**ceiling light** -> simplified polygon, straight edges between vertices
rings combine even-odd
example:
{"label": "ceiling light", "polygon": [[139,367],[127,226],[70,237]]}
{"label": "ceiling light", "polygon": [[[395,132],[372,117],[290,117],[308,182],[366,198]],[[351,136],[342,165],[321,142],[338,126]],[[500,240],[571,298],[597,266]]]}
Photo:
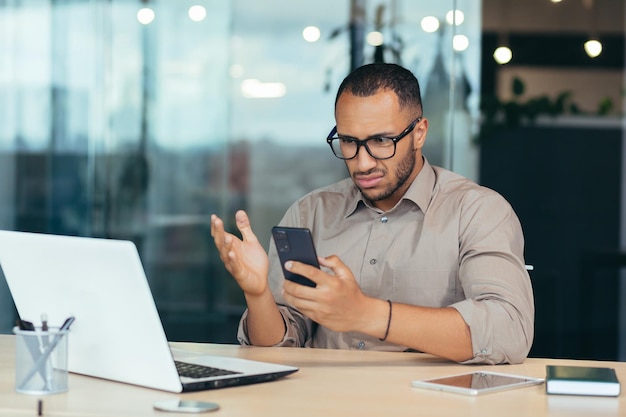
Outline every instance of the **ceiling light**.
{"label": "ceiling light", "polygon": [[439,20],[436,17],[432,16],[425,16],[421,21],[421,27],[425,32],[430,33],[436,32],[439,28],[440,24]]}
{"label": "ceiling light", "polygon": [[467,36],[463,35],[455,35],[453,38],[453,49],[456,51],[463,51],[467,49],[469,45],[469,40]]}
{"label": "ceiling light", "polygon": [[367,34],[366,39],[367,43],[372,46],[378,46],[382,45],[384,40],[383,35],[381,32],[377,31],[372,31]]}
{"label": "ceiling light", "polygon": [[505,46],[502,46],[497,48],[494,52],[493,56],[495,60],[497,63],[502,65],[507,63],[511,61],[512,57],[512,52],[510,48]]}
{"label": "ceiling light", "polygon": [[155,13],[152,9],[148,8],[143,8],[138,11],[136,16],[138,21],[142,24],[146,25],[151,23],[154,19],[155,17]]}
{"label": "ceiling light", "polygon": [[463,23],[464,19],[464,14],[462,11],[458,10],[451,10],[447,12],[446,17],[446,22],[451,25],[459,25]]}
{"label": "ceiling light", "polygon": [[302,34],[303,38],[308,42],[312,43],[318,41],[320,37],[321,34],[319,28],[318,28],[314,26],[308,26],[303,29]]}
{"label": "ceiling light", "polygon": [[198,22],[199,22],[205,19],[207,14],[206,9],[206,8],[200,5],[194,5],[189,8],[188,13],[189,18],[193,21]]}
{"label": "ceiling light", "polygon": [[585,51],[589,57],[594,58],[600,55],[602,51],[602,45],[599,41],[594,39],[590,39],[584,43],[584,47]]}

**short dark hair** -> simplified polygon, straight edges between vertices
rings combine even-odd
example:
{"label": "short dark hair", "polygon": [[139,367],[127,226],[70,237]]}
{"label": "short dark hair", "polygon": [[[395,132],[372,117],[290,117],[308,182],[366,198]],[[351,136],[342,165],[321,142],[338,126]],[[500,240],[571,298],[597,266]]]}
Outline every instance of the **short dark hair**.
{"label": "short dark hair", "polygon": [[335,101],[335,108],[341,94],[348,92],[356,96],[363,97],[368,97],[377,93],[378,91],[388,89],[392,91],[397,95],[399,102],[401,108],[415,108],[419,113],[423,111],[419,82],[412,72],[405,68],[396,64],[386,63],[374,63],[364,65],[354,70],[345,78],[339,87]]}

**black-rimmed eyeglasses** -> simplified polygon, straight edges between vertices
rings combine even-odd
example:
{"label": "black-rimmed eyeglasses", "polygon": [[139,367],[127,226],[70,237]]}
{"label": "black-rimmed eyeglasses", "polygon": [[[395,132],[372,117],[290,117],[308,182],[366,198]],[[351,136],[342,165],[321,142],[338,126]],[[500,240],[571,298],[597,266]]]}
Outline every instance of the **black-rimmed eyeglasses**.
{"label": "black-rimmed eyeglasses", "polygon": [[361,146],[364,146],[370,156],[376,159],[381,160],[392,158],[395,155],[397,143],[403,138],[412,132],[417,123],[423,118],[418,116],[401,134],[395,137],[372,137],[362,140],[350,137],[342,136],[338,136],[336,125],[331,131],[326,139],[334,154],[338,158],[344,160],[352,159],[356,157]]}

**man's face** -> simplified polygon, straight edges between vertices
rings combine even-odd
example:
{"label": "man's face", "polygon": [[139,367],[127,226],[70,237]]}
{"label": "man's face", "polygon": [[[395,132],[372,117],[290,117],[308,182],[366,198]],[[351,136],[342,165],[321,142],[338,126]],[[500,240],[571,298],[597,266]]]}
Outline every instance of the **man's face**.
{"label": "man's face", "polygon": [[[364,196],[375,206],[385,211],[391,209],[402,197],[420,170],[423,164],[421,150],[425,140],[428,123],[426,119],[417,123],[413,131],[397,143],[395,155],[391,159],[379,160],[373,158],[362,146],[355,158],[345,161],[351,177]],[[335,113],[338,134],[362,140],[375,136],[394,137],[403,132],[420,115],[406,109],[401,111],[396,94],[389,90],[382,90],[373,96],[365,97],[355,96],[348,92],[341,95],[338,100]]]}

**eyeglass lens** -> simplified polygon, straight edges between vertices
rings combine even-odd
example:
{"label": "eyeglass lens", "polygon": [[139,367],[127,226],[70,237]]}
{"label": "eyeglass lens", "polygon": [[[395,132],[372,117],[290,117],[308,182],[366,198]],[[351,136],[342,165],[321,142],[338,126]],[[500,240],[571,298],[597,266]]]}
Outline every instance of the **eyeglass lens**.
{"label": "eyeglass lens", "polygon": [[369,154],[373,157],[379,159],[384,159],[392,157],[395,152],[395,144],[392,139],[384,138],[371,138],[366,140],[360,141],[352,139],[344,139],[336,137],[332,139],[331,144],[333,152],[338,156],[345,159],[350,159],[356,156],[360,146],[364,146]]}

